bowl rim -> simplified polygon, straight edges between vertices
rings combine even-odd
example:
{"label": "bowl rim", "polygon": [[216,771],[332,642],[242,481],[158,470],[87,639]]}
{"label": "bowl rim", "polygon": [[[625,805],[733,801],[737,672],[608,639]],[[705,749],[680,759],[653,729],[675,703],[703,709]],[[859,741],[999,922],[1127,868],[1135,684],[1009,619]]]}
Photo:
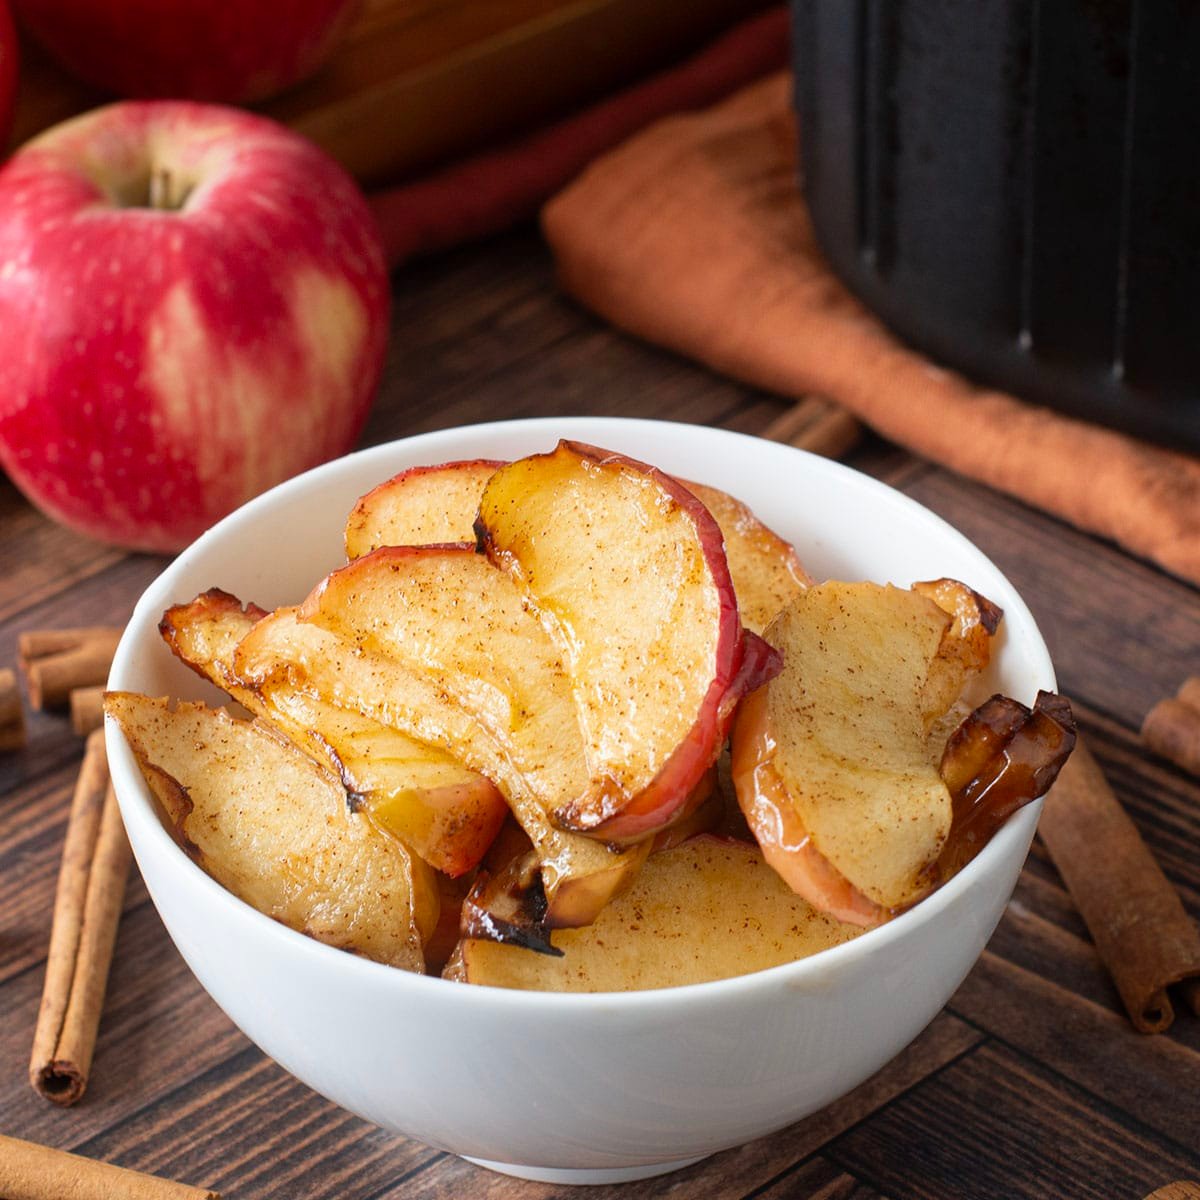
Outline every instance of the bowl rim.
{"label": "bowl rim", "polygon": [[[942,887],[901,915],[848,941],[805,958],[729,978],[656,989],[580,993],[510,989],[489,985],[468,985],[407,971],[340,950],[281,924],[226,889],[189,858],[165,828],[126,740],[114,721],[106,717],[106,744],[114,789],[137,856],[147,851],[174,856],[188,884],[265,937],[277,937],[296,954],[311,955],[328,970],[343,971],[348,985],[357,978],[384,987],[425,989],[443,1005],[514,1005],[548,1012],[563,1009],[589,1015],[640,1010],[651,1013],[731,1002],[764,989],[796,994],[801,985],[819,980],[912,933],[956,903],[1020,841],[1031,838],[1044,801],[1035,801],[1013,814],[974,860]],[[723,428],[654,419],[610,417],[535,417],[482,423],[431,431],[368,447],[310,469],[261,494],[218,522],[168,564],[141,594],[120,641],[106,686],[110,690],[133,690],[126,682],[150,630],[155,629],[177,578],[231,531],[322,481],[394,456],[398,447],[432,455],[430,463],[464,457],[462,451],[443,453],[438,448],[507,433],[591,441],[601,444],[606,431],[623,436],[647,427],[733,443],[753,454],[798,456],[805,470],[865,487],[878,500],[899,509],[940,537],[949,537],[982,558],[1008,588],[1012,598],[1003,605],[1006,619],[1017,614],[1034,637],[1027,651],[1028,663],[1044,688],[1056,688],[1055,674],[1045,642],[1025,602],[1005,575],[978,546],[944,519],[892,486],[842,463],[797,448]]]}

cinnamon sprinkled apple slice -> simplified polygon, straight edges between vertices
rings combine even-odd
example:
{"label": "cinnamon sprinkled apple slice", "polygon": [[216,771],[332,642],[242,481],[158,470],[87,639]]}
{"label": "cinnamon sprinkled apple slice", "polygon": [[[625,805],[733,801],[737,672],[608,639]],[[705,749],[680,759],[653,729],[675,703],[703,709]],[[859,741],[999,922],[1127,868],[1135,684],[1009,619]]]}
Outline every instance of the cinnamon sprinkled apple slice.
{"label": "cinnamon sprinkled apple slice", "polygon": [[[734,775],[740,804],[761,844],[773,846],[775,857],[794,858],[793,869],[814,852],[869,903],[859,919],[878,920],[884,911],[909,905],[923,891],[922,870],[937,857],[948,835],[952,816],[951,797],[927,749],[927,732],[935,714],[925,712],[924,686],[953,618],[932,600],[908,590],[865,583],[826,583],[808,590],[773,622],[766,635],[784,653],[784,670],[766,689],[765,699],[743,713],[734,737]],[[786,802],[777,805],[755,779],[778,778]],[[827,908],[838,889],[815,890],[809,882],[805,889],[813,903]],[[792,820],[772,821],[773,808]],[[794,889],[802,880],[793,872],[788,879]],[[845,919],[854,919],[853,910],[841,910]]]}
{"label": "cinnamon sprinkled apple slice", "polygon": [[1017,702],[996,696],[962,720],[964,683],[987,664],[1000,611],[957,580],[939,580],[906,590],[869,584],[828,583],[809,590],[774,621],[766,634],[785,654],[784,672],[742,704],[733,738],[733,775],[739,803],[768,861],[792,888],[820,909],[854,924],[874,925],[916,902],[968,862],[1009,815],[1048,789],[1074,742],[1069,706],[1057,696],[1041,695],[1032,713]]}
{"label": "cinnamon sprinkled apple slice", "polygon": [[[360,498],[348,520],[345,535],[347,556],[352,559],[382,546],[462,542],[472,540],[479,503],[489,478],[505,463],[491,460],[468,460],[407,469]],[[716,488],[683,479],[682,484],[703,503],[720,528],[743,625],[759,634],[792,597],[812,583],[792,546],[763,523],[744,502]]]}
{"label": "cinnamon sprinkled apple slice", "polygon": [[558,805],[553,815],[561,826],[617,841],[643,836],[669,824],[720,750],[738,699],[778,667],[771,653],[743,630],[718,524],[691,491],[661,471],[618,454],[564,440],[554,451],[521,459],[498,470],[489,481],[480,502],[477,532],[482,550],[519,586],[550,631],[565,664],[584,735],[588,773],[597,786]]}
{"label": "cinnamon sprinkled apple slice", "polygon": [[558,805],[593,789],[573,700],[559,654],[512,581],[469,546],[383,547],[330,574],[304,601],[291,628],[272,638],[270,624],[263,621],[239,647],[235,661],[238,675],[255,686],[270,688],[272,677],[281,673],[339,707],[349,708],[447,753],[494,782],[532,841],[540,860],[550,925],[587,924],[638,864],[638,856],[556,828],[549,816]]}
{"label": "cinnamon sprinkled apple slice", "polygon": [[489,478],[504,463],[494,460],[477,459],[410,468],[379,485],[360,498],[348,519],[345,531],[345,544],[348,559],[358,558],[382,546],[464,543],[471,540],[480,497]]}
{"label": "cinnamon sprinkled apple slice", "polygon": [[423,971],[422,942],[431,935],[438,921],[439,898],[432,872],[399,843],[380,834],[363,816],[348,811],[342,787],[321,766],[259,721],[244,721],[200,704],[171,702],[129,693],[107,693],[104,710],[121,726],[148,784],[169,818],[174,835],[186,852],[217,881],[258,910],[318,940],[415,972]]}
{"label": "cinnamon sprinkled apple slice", "polygon": [[238,647],[260,623],[265,623],[256,636],[259,643],[283,636],[294,623],[294,609],[282,609],[269,615],[255,605],[242,606],[236,598],[215,588],[192,601],[166,610],[159,630],[175,654],[193,670],[215,683],[255,715],[262,718],[341,779],[352,807],[362,808],[381,830],[394,836],[431,865],[455,877],[473,868],[487,849],[509,810],[491,780],[466,768],[449,755],[345,707],[336,706],[288,677],[276,676],[257,688],[239,677],[233,661]]}
{"label": "cinnamon sprinkled apple slice", "polygon": [[761,634],[777,613],[813,582],[801,563],[793,546],[763,523],[745,503],[721,490],[691,481],[683,481],[685,486],[701,500],[721,529],[729,568],[737,597],[741,621],[746,628]]}

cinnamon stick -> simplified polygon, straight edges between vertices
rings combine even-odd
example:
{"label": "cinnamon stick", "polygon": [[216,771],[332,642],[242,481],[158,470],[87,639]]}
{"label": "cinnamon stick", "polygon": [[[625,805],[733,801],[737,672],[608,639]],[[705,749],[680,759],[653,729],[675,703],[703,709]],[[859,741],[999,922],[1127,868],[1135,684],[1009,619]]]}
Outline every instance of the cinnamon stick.
{"label": "cinnamon stick", "polygon": [[72,728],[75,733],[81,736],[86,736],[103,725],[103,696],[105,690],[103,684],[91,687],[77,688],[70,693],[69,703]]}
{"label": "cinnamon stick", "polygon": [[1177,699],[1196,709],[1200,709],[1200,675],[1195,675],[1188,678],[1179,688],[1177,692]]}
{"label": "cinnamon stick", "polygon": [[98,730],[89,735],[69,819],[56,895],[45,981],[29,1069],[31,1083],[43,1097],[63,1106],[76,1103],[86,1089],[129,867],[130,851],[107,771],[103,730]]}
{"label": "cinnamon stick", "polygon": [[1187,1180],[1181,1180],[1162,1186],[1147,1196],[1144,1200],[1200,1200],[1200,1183]]}
{"label": "cinnamon stick", "polygon": [[1188,1002],[1200,1016],[1200,989],[1192,981],[1200,980],[1200,934],[1134,825],[1110,789],[1098,765],[1080,741],[1047,797],[1038,830],[1090,931],[1100,957],[1111,974],[1134,1026],[1143,1033],[1165,1031],[1175,1019],[1167,988],[1182,982]]}
{"label": "cinnamon stick", "polygon": [[18,658],[23,661],[31,661],[74,649],[84,642],[110,640],[115,648],[122,631],[117,627],[109,625],[25,631],[18,636]]}
{"label": "cinnamon stick", "polygon": [[221,1200],[218,1193],[208,1189],[190,1186],[0,1134],[0,1195],[6,1200]]}
{"label": "cinnamon stick", "polygon": [[816,396],[806,396],[770,423],[760,434],[765,439],[784,443],[831,458],[839,458],[853,447],[862,436],[862,426],[851,414],[835,402]]}
{"label": "cinnamon stick", "polygon": [[1148,748],[1195,775],[1200,775],[1200,675],[1188,679],[1180,688],[1176,697],[1161,700],[1148,712],[1141,729],[1142,738]]}
{"label": "cinnamon stick", "polygon": [[15,674],[11,669],[0,669],[0,751],[9,751],[19,749],[25,745],[27,736],[24,714]]}
{"label": "cinnamon stick", "polygon": [[71,691],[78,688],[99,685],[105,682],[122,630],[111,625],[59,630],[29,631],[21,635],[18,642],[19,661],[25,678],[31,706],[38,710],[66,705]]}

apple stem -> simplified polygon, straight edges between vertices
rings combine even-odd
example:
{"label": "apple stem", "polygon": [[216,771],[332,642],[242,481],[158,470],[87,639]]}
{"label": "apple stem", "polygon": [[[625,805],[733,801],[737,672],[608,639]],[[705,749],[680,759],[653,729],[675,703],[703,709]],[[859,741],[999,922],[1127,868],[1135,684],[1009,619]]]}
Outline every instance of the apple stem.
{"label": "apple stem", "polygon": [[157,166],[151,170],[149,182],[149,207],[158,210],[179,210],[186,199],[189,189],[178,175],[165,166]]}

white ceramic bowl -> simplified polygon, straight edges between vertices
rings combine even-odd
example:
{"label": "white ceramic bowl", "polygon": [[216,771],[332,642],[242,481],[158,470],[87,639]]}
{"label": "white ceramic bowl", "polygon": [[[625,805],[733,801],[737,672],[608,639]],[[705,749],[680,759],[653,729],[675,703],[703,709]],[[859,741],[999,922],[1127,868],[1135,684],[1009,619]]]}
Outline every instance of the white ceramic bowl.
{"label": "white ceramic bowl", "polygon": [[[171,841],[120,732],[109,724],[108,747],[114,784],[142,875],[171,936],[205,989],[248,1036],[293,1074],[328,1098],[378,1125],[514,1175],[560,1182],[610,1182],[654,1175],[788,1125],[838,1098],[885,1064],[934,1017],[975,962],[1010,896],[1033,834],[1040,804],[1020,811],[961,874],[910,912],[859,939],[803,961],[735,979],[654,992],[588,995],[510,992],[408,974],[321,945],[259,914],[207,877]],[[946,575],[962,579],[1003,606],[1006,621],[988,684],[1026,702],[1056,684],[1047,651],[1026,606],[991,561],[945,522],[894,490],[833,462],[754,438],[702,427],[618,419],[542,419],[447,430],[363,451],[294,479],[240,509],[182,554],[143,595],[117,653],[109,687],[215,700],[217,696],[170,656],[155,631],[162,609],[215,585],[267,606],[299,600],[319,577],[342,562],[342,521],[361,492],[409,465],[483,456],[505,458],[549,449],[563,436],[618,450],[740,496],[771,526],[793,541],[814,576],[906,583]]]}

